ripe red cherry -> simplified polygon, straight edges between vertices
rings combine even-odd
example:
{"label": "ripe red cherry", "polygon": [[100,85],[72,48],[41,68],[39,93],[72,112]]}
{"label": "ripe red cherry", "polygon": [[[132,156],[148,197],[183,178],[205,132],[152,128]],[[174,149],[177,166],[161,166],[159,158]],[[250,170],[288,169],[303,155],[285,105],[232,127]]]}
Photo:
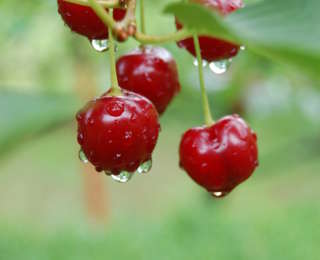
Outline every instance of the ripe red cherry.
{"label": "ripe red cherry", "polygon": [[258,165],[258,160],[257,139],[256,135],[242,119],[236,114],[231,116],[226,116],[210,127],[198,127],[188,130],[183,136],[180,145],[180,165],[189,175],[193,180],[206,189],[215,197],[222,197],[226,195],[234,189],[238,185],[250,177]]}
{"label": "ripe red cherry", "polygon": [[[69,26],[72,31],[84,36],[86,36],[90,40],[100,40],[108,38],[108,29],[100,19],[94,12],[90,7],[72,3],[61,0],[57,0],[58,6],[58,11],[65,23]],[[115,9],[113,16],[114,16],[115,20],[119,21],[123,19],[125,15],[126,11],[122,9]]]}
{"label": "ripe red cherry", "polygon": [[174,96],[180,91],[180,87],[176,62],[171,55],[166,49],[159,47],[144,46],[136,49],[118,59],[117,64],[117,73],[120,86],[125,89],[141,94],[151,100],[160,114],[164,112],[166,108]]}
{"label": "ripe red cherry", "polygon": [[123,90],[122,96],[109,96],[108,93],[96,99],[91,101],[82,109],[77,113],[78,129],[78,140],[83,152],[89,161],[95,166],[97,171],[104,171],[108,174],[118,175],[124,171],[132,173],[141,165],[151,159],[151,155],[156,145],[160,127],[158,120],[158,114],[152,103],[144,97],[134,93]]}
{"label": "ripe red cherry", "polygon": [[[240,48],[240,46],[217,38],[204,36],[200,36],[199,41],[201,52],[202,58],[207,61],[210,62],[228,59],[236,56]],[[200,4],[218,12],[223,15],[226,15],[244,6],[242,0],[192,0],[192,1]],[[196,56],[195,48],[193,38],[187,38],[177,43],[180,48],[184,48],[188,50],[193,56]],[[184,26],[176,19],[176,28],[179,30]]]}

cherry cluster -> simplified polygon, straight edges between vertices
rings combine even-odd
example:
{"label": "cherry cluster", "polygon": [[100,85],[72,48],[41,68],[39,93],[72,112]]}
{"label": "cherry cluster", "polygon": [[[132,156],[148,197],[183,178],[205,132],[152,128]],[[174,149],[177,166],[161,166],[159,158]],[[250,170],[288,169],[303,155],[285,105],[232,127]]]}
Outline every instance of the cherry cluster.
{"label": "cherry cluster", "polygon": [[[156,145],[160,129],[158,117],[164,113],[168,105],[181,89],[179,81],[176,62],[172,56],[166,49],[144,44],[115,61],[114,52],[113,37],[122,42],[131,36],[142,42],[149,37],[137,31],[134,12],[136,1],[124,0],[117,1],[99,0],[58,0],[58,10],[65,23],[75,32],[88,38],[98,50],[102,50],[108,39],[111,44],[109,45],[111,68],[112,87],[100,97],[90,101],[77,113],[78,131],[78,142],[81,146],[80,155],[80,160],[92,163],[98,172],[104,172],[120,182],[128,182],[135,172],[146,173],[150,171],[152,164],[152,153]],[[202,88],[203,99],[204,103],[205,125],[187,130],[182,137],[179,150],[180,158],[180,165],[194,181],[203,187],[215,197],[222,197],[228,194],[238,185],[251,176],[258,164],[257,137],[244,120],[237,115],[227,116],[216,122],[212,120],[204,88]],[[201,36],[185,33],[182,23],[176,19],[176,27],[181,37],[173,37],[177,42],[178,46],[185,49],[198,59],[198,61],[217,62],[235,57],[240,49],[239,45],[209,36]],[[190,0],[224,16],[242,7],[242,0]],[[201,79],[202,66],[198,65]]]}

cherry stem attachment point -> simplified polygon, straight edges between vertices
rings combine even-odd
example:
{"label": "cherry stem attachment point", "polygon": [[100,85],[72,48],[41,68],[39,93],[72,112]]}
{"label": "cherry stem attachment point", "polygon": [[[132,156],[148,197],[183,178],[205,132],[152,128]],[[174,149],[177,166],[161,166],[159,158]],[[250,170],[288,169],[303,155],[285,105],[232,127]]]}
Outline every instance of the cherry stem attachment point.
{"label": "cherry stem attachment point", "polygon": [[202,67],[203,62],[201,54],[201,51],[198,37],[195,33],[193,36],[193,37],[196,54],[197,58],[198,66],[199,80],[201,92],[203,109],[204,114],[205,124],[208,126],[212,126],[210,125],[214,124],[214,121],[211,114],[210,107],[206,90],[205,86],[203,70],[203,65]]}

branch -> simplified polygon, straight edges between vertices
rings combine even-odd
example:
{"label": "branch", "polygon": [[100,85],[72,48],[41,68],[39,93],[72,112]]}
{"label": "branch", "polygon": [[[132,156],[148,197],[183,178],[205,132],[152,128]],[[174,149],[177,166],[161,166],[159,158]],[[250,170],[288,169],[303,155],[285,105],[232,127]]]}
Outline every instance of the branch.
{"label": "branch", "polygon": [[174,42],[182,40],[187,38],[192,37],[193,34],[187,30],[185,29],[181,29],[183,30],[179,30],[173,33],[161,36],[153,36],[145,34],[141,32],[137,31],[134,36],[136,40],[143,44],[159,44],[169,42],[175,41]]}

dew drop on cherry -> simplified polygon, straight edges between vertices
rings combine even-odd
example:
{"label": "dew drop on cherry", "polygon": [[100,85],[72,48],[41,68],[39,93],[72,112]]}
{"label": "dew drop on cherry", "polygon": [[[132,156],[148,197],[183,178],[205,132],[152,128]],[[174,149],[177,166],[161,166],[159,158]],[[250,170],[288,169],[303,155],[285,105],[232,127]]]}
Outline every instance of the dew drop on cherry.
{"label": "dew drop on cherry", "polygon": [[79,157],[80,161],[84,163],[88,163],[89,161],[86,156],[83,150],[81,148],[79,151]]}
{"label": "dew drop on cherry", "polygon": [[[208,64],[209,63],[205,60],[202,60],[202,67],[206,67]],[[193,65],[196,67],[198,67],[198,60],[196,59],[194,59]]]}
{"label": "dew drop on cherry", "polygon": [[228,193],[229,192],[216,191],[214,192],[212,192],[211,195],[216,198],[221,198],[225,197]]}
{"label": "dew drop on cherry", "polygon": [[133,176],[133,173],[132,173],[125,171],[121,171],[123,172],[119,172],[121,173],[117,175],[111,175],[112,179],[117,182],[122,183],[126,183],[130,181]]}
{"label": "dew drop on cherry", "polygon": [[98,52],[103,52],[108,51],[109,48],[108,41],[107,39],[100,40],[96,39],[93,39],[91,42],[92,47]]}
{"label": "dew drop on cherry", "polygon": [[149,160],[143,163],[138,167],[137,172],[137,173],[142,174],[147,174],[149,171],[150,173],[150,171],[152,167],[152,159]]}
{"label": "dew drop on cherry", "polygon": [[230,66],[232,61],[232,59],[225,59],[227,60],[222,60],[211,62],[209,65],[210,70],[215,74],[222,74],[226,72]]}

